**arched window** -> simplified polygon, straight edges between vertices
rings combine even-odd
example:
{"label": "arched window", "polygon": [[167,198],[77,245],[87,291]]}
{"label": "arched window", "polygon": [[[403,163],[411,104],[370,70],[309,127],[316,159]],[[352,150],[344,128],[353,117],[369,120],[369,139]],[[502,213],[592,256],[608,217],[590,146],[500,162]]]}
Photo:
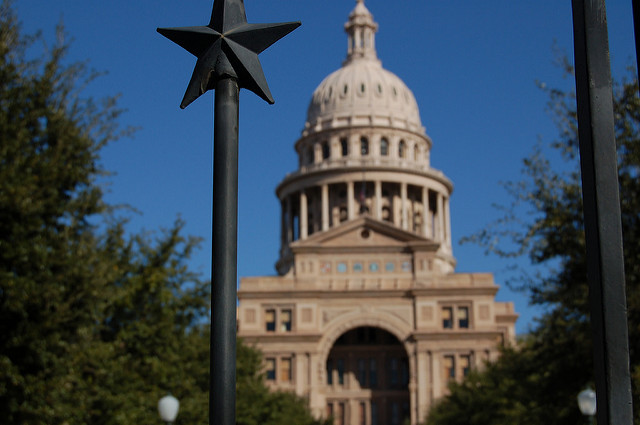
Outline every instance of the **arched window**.
{"label": "arched window", "polygon": [[414,146],[414,160],[417,161],[419,160],[419,148],[417,144],[415,145]]}
{"label": "arched window", "polygon": [[360,141],[361,151],[361,156],[367,156],[369,153],[369,147],[368,140],[366,137],[362,137]]}
{"label": "arched window", "polygon": [[323,160],[328,159],[330,156],[330,148],[328,142],[326,142],[326,141],[322,143],[322,156]]}
{"label": "arched window", "polygon": [[341,138],[340,142],[341,144],[341,153],[343,157],[347,156],[348,154],[348,140],[345,138]]}
{"label": "arched window", "polygon": [[311,146],[307,148],[306,154],[307,164],[313,164],[314,162],[314,148]]}
{"label": "arched window", "polygon": [[405,158],[406,152],[406,144],[404,140],[402,140],[399,142],[398,149],[398,154],[399,158]]}
{"label": "arched window", "polygon": [[389,143],[387,139],[386,138],[382,138],[380,144],[380,150],[381,156],[388,156],[389,147]]}

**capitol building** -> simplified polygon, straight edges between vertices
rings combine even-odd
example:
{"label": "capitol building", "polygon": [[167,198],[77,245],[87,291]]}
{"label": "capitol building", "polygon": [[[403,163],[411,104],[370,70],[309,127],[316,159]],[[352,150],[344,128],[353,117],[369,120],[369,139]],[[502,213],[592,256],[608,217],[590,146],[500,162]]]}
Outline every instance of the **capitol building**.
{"label": "capitol building", "polygon": [[468,372],[499,356],[499,346],[514,342],[516,314],[512,303],[494,301],[498,288],[491,273],[456,273],[451,237],[450,202],[453,185],[443,172],[431,167],[431,151],[434,143],[425,132],[414,95],[398,76],[383,68],[376,54],[375,35],[378,27],[363,0],[358,0],[344,27],[347,34],[347,53],[341,68],[327,76],[313,92],[302,134],[294,146],[299,158],[297,169],[286,176],[275,189],[281,205],[281,242],[276,276],[242,277],[238,293],[238,336],[263,352],[267,382],[273,388],[292,391],[307,399],[315,417],[333,417],[336,425],[390,425],[417,424],[425,419],[431,404],[447,393],[448,381],[462,379]]}

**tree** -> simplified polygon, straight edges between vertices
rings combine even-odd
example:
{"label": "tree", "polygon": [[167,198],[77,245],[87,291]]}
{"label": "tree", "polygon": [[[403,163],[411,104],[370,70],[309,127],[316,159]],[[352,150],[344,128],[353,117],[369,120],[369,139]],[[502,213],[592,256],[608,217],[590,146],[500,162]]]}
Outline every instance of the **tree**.
{"label": "tree", "polygon": [[[64,60],[68,47],[62,43],[46,48],[41,57],[31,58],[27,53],[39,36],[22,36],[9,0],[0,3],[0,406],[3,424],[157,424],[156,402],[170,390],[182,403],[177,424],[207,423],[209,376],[208,283],[188,269],[188,259],[200,241],[182,235],[183,222],[177,221],[165,231],[148,234],[129,234],[126,230],[126,216],[106,203],[98,179],[107,173],[98,166],[100,149],[129,131],[118,127],[119,110],[114,97],[98,102],[83,96],[82,88],[96,77],[83,62],[69,64]],[[238,399],[244,423],[284,423],[315,424],[302,400],[289,393],[269,393],[262,378],[259,352],[239,344]]]}
{"label": "tree", "polygon": [[[545,269],[532,276],[524,274],[510,285],[527,293],[532,304],[543,306],[545,313],[525,340],[516,348],[507,348],[496,364],[487,365],[485,370],[474,374],[465,382],[451,385],[450,395],[434,408],[427,422],[431,425],[466,423],[473,424],[553,424],[578,423],[580,418],[575,399],[578,392],[592,382],[592,356],[582,210],[575,96],[563,90],[545,88],[549,95],[549,106],[560,131],[560,137],[551,145],[564,162],[556,169],[539,147],[524,162],[524,180],[507,184],[506,188],[512,197],[513,203],[502,209],[504,216],[466,240],[478,243],[489,253],[508,258],[527,255],[531,263]],[[619,182],[629,324],[630,353],[633,381],[635,418],[640,418],[640,291],[640,105],[637,76],[615,85],[614,96],[615,131],[618,150]],[[572,69],[564,59],[565,70],[570,76]],[[476,419],[462,423],[464,417]]]}

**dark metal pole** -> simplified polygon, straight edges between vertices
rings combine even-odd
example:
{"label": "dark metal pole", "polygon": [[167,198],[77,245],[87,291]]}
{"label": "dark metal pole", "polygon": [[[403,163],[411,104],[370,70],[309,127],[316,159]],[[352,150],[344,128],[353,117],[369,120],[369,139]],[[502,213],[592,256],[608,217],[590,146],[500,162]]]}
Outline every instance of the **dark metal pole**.
{"label": "dark metal pole", "polygon": [[594,360],[597,402],[597,424],[602,425],[631,425],[633,421],[629,360],[625,286],[616,150],[615,141],[612,92],[606,14],[604,0],[572,0],[573,10],[575,67],[578,121],[587,257],[587,269],[594,352]]}
{"label": "dark metal pole", "polygon": [[213,215],[212,237],[213,243],[212,266],[212,288],[211,299],[212,303],[210,353],[210,381],[209,424],[235,425],[236,339],[237,260],[237,211],[238,189],[238,148],[239,90],[237,81],[233,78],[223,78],[216,82],[215,91],[214,126]]}
{"label": "dark metal pole", "polygon": [[632,8],[634,28],[634,34],[636,50],[636,62],[637,66],[636,71],[636,75],[640,74],[640,56],[638,55],[640,46],[640,0],[632,0]]}

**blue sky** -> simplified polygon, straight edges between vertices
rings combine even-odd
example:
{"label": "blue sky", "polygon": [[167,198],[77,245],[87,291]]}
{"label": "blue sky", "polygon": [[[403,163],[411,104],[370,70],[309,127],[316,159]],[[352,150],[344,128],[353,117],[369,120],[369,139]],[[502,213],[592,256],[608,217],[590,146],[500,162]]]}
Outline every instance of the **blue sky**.
{"label": "blue sky", "polygon": [[[384,67],[398,75],[416,95],[425,129],[433,141],[432,166],[443,171],[455,184],[451,207],[453,241],[480,229],[499,215],[492,205],[509,202],[499,182],[519,179],[522,161],[539,141],[550,143],[558,133],[546,109],[547,96],[536,87],[536,81],[568,89],[573,85],[554,64],[556,50],[565,51],[572,61],[571,1],[567,0],[483,1],[443,0],[365,0],[379,27],[375,43]],[[54,26],[62,21],[72,42],[69,60],[88,60],[91,67],[108,72],[85,91],[96,97],[121,93],[120,106],[127,110],[120,123],[140,127],[134,136],[109,145],[103,152],[103,167],[116,173],[109,181],[108,202],[129,204],[139,211],[129,223],[132,231],[168,228],[178,216],[186,221],[186,233],[204,238],[202,248],[192,260],[192,267],[207,276],[210,272],[212,167],[213,93],[205,94],[183,111],[178,108],[195,64],[195,57],[155,32],[156,28],[208,24],[212,0],[154,1],[21,0],[14,5],[26,33],[41,29],[46,39],[54,39]],[[249,91],[240,93],[240,153],[238,270],[240,276],[273,275],[279,246],[279,206],[273,190],[282,178],[298,166],[293,146],[302,131],[311,94],[324,77],[339,67],[347,52],[343,25],[355,4],[354,0],[244,0],[249,23],[302,21],[301,27],[259,55],[276,105],[271,106]],[[613,75],[622,76],[626,67],[636,64],[630,1],[607,1]],[[499,285],[507,279],[510,262],[486,255],[477,245],[454,245],[459,272],[493,272]],[[502,285],[498,299],[515,301],[519,313],[518,332],[525,332],[536,313],[522,294],[513,293]]]}

